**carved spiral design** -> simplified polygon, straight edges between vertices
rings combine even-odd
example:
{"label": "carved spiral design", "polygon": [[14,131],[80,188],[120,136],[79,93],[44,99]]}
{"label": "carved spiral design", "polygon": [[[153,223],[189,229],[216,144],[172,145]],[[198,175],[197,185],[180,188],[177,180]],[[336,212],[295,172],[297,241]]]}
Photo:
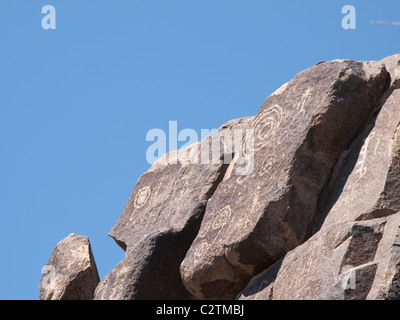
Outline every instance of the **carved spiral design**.
{"label": "carved spiral design", "polygon": [[204,241],[197,247],[194,253],[194,262],[196,263],[205,255],[208,250],[210,246],[208,242],[206,241]]}
{"label": "carved spiral design", "polygon": [[253,126],[255,133],[255,137],[254,141],[255,149],[258,149],[265,145],[268,138],[274,135],[277,129],[280,125],[282,121],[283,115],[283,110],[279,105],[275,104],[275,105],[266,110],[257,116],[256,120],[254,122]]}
{"label": "carved spiral design", "polygon": [[140,208],[141,207],[146,203],[149,198],[151,194],[151,190],[149,186],[145,186],[147,187],[142,188],[137,194],[134,201],[134,205],[136,208]]}
{"label": "carved spiral design", "polygon": [[231,209],[229,205],[225,207],[224,207],[215,218],[213,223],[212,226],[213,229],[218,229],[225,225],[229,218],[231,214]]}

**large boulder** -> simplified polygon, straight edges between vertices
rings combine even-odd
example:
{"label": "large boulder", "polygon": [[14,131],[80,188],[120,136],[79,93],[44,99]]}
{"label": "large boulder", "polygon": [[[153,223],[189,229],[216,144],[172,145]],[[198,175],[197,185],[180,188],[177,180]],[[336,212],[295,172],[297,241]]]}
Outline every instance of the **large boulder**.
{"label": "large boulder", "polygon": [[[95,294],[95,299],[192,299],[191,295],[184,287],[178,270],[185,256],[200,227],[207,203],[224,177],[235,150],[235,144],[240,146],[253,117],[230,121],[208,137],[181,150],[168,153],[152,165],[151,169],[140,177],[128,202],[120,218],[109,234],[126,252],[126,257],[100,282]],[[235,142],[235,137],[240,142]]]}
{"label": "large boulder", "polygon": [[190,248],[181,266],[181,274],[186,287],[196,299],[232,299],[243,289],[252,277],[271,265],[289,251],[297,247],[310,237],[314,220],[318,213],[318,200],[328,186],[331,176],[340,156],[360,134],[379,106],[379,101],[387,88],[389,78],[383,62],[360,62],[349,60],[337,60],[318,64],[299,74],[269,97],[261,107],[251,126],[254,130],[254,172],[248,175],[227,177],[219,186],[208,203],[199,233]]}
{"label": "large boulder", "polygon": [[87,237],[74,234],[71,234],[57,244],[46,265],[43,269],[43,275],[39,287],[41,300],[92,300],[93,298],[95,289],[100,280],[94,258],[91,249],[89,241]]}

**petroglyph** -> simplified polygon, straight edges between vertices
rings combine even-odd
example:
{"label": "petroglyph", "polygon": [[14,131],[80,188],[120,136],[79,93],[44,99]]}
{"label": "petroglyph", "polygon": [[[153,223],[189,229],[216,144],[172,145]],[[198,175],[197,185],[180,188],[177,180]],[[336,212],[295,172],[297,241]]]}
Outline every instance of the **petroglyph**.
{"label": "petroglyph", "polygon": [[225,207],[224,207],[218,215],[214,219],[212,226],[213,229],[218,229],[225,225],[229,219],[231,215],[231,209],[229,205]]}
{"label": "petroglyph", "polygon": [[276,157],[273,152],[272,153],[266,156],[261,165],[261,169],[259,171],[259,176],[263,176],[267,174],[271,174],[271,170],[273,167],[276,161]]}
{"label": "petroglyph", "polygon": [[151,191],[150,186],[147,186],[143,188],[137,193],[134,203],[135,208],[139,209],[140,208],[146,203],[149,198],[151,194]]}
{"label": "petroglyph", "polygon": [[[200,230],[197,236],[197,239],[203,239],[202,242],[196,250],[194,251],[193,256],[194,261],[198,262],[207,254],[209,249],[216,241],[220,241],[219,234],[222,232],[228,232],[224,228],[228,223],[231,216],[231,209],[229,205],[225,206],[213,220],[212,223],[208,223],[207,225],[202,225]],[[211,231],[209,230],[213,230],[213,232],[217,232],[210,242],[205,236]]]}
{"label": "petroglyph", "polygon": [[[372,132],[367,138],[360,152],[360,156],[358,161],[355,167],[355,172],[358,176],[358,180],[357,181],[363,177],[366,173],[367,172],[366,159],[368,152],[369,145],[371,141],[374,137],[376,133]],[[377,144],[376,147],[377,149]]]}
{"label": "petroglyph", "polygon": [[255,132],[255,138],[254,145],[256,150],[264,146],[271,137],[275,134],[277,129],[281,124],[283,115],[283,111],[281,107],[277,104],[275,104],[258,115],[252,126]]}
{"label": "petroglyph", "polygon": [[194,261],[198,262],[207,252],[210,246],[210,245],[207,241],[203,241],[203,243],[199,245],[196,249],[194,253]]}
{"label": "petroglyph", "polygon": [[299,110],[297,115],[295,116],[298,117],[304,117],[306,112],[305,107],[310,101],[311,100],[311,96],[313,89],[314,88],[309,87],[303,92],[301,101],[300,102],[296,107],[297,110]]}

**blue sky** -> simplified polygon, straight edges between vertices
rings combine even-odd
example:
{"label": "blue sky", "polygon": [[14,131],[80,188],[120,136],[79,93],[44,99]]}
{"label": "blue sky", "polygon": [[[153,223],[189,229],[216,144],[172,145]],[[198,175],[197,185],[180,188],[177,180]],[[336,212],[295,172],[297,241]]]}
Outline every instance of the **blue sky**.
{"label": "blue sky", "polygon": [[[95,0],[43,1],[1,0],[0,7],[0,299],[38,299],[41,271],[57,243],[71,233],[86,235],[90,239],[100,277],[104,277],[123,257],[124,253],[107,234],[119,217],[138,179],[150,166],[146,161],[146,151],[152,142],[146,141],[146,133],[153,128],[160,128],[168,132],[168,121],[178,121],[178,129],[191,128],[196,130],[216,128],[231,119],[255,114],[266,97],[296,74],[322,60],[345,58],[360,60],[379,60],[389,55],[400,53],[400,26],[370,24],[370,20],[400,21],[400,1],[364,1],[312,0],[307,1],[227,0]],[[56,8],[56,30],[43,30],[41,8],[48,3]],[[356,30],[344,30],[341,25],[343,6],[348,4],[356,7]]]}

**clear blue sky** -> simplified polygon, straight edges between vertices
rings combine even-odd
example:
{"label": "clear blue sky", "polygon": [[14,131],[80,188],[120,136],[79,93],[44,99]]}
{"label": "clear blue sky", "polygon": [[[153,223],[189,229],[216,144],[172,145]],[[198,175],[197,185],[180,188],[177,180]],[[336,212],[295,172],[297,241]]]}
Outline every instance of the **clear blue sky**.
{"label": "clear blue sky", "polygon": [[[151,143],[146,141],[146,134],[152,127],[167,130],[169,121],[178,120],[178,129],[191,128],[196,130],[216,128],[231,119],[255,114],[265,98],[297,73],[322,60],[345,58],[361,60],[376,60],[400,52],[400,27],[371,24],[370,20],[400,21],[400,0],[361,1],[317,0],[312,1],[222,0],[106,0],[63,0],[0,0],[0,299],[38,299],[41,271],[57,243],[71,233],[89,236],[101,278],[123,258],[124,253],[107,234],[119,217],[140,175],[149,168],[146,158],[146,150]],[[347,4],[355,5],[357,16],[357,30],[342,30],[342,7]],[[48,3],[56,8],[56,30],[43,30],[41,8]]]}

